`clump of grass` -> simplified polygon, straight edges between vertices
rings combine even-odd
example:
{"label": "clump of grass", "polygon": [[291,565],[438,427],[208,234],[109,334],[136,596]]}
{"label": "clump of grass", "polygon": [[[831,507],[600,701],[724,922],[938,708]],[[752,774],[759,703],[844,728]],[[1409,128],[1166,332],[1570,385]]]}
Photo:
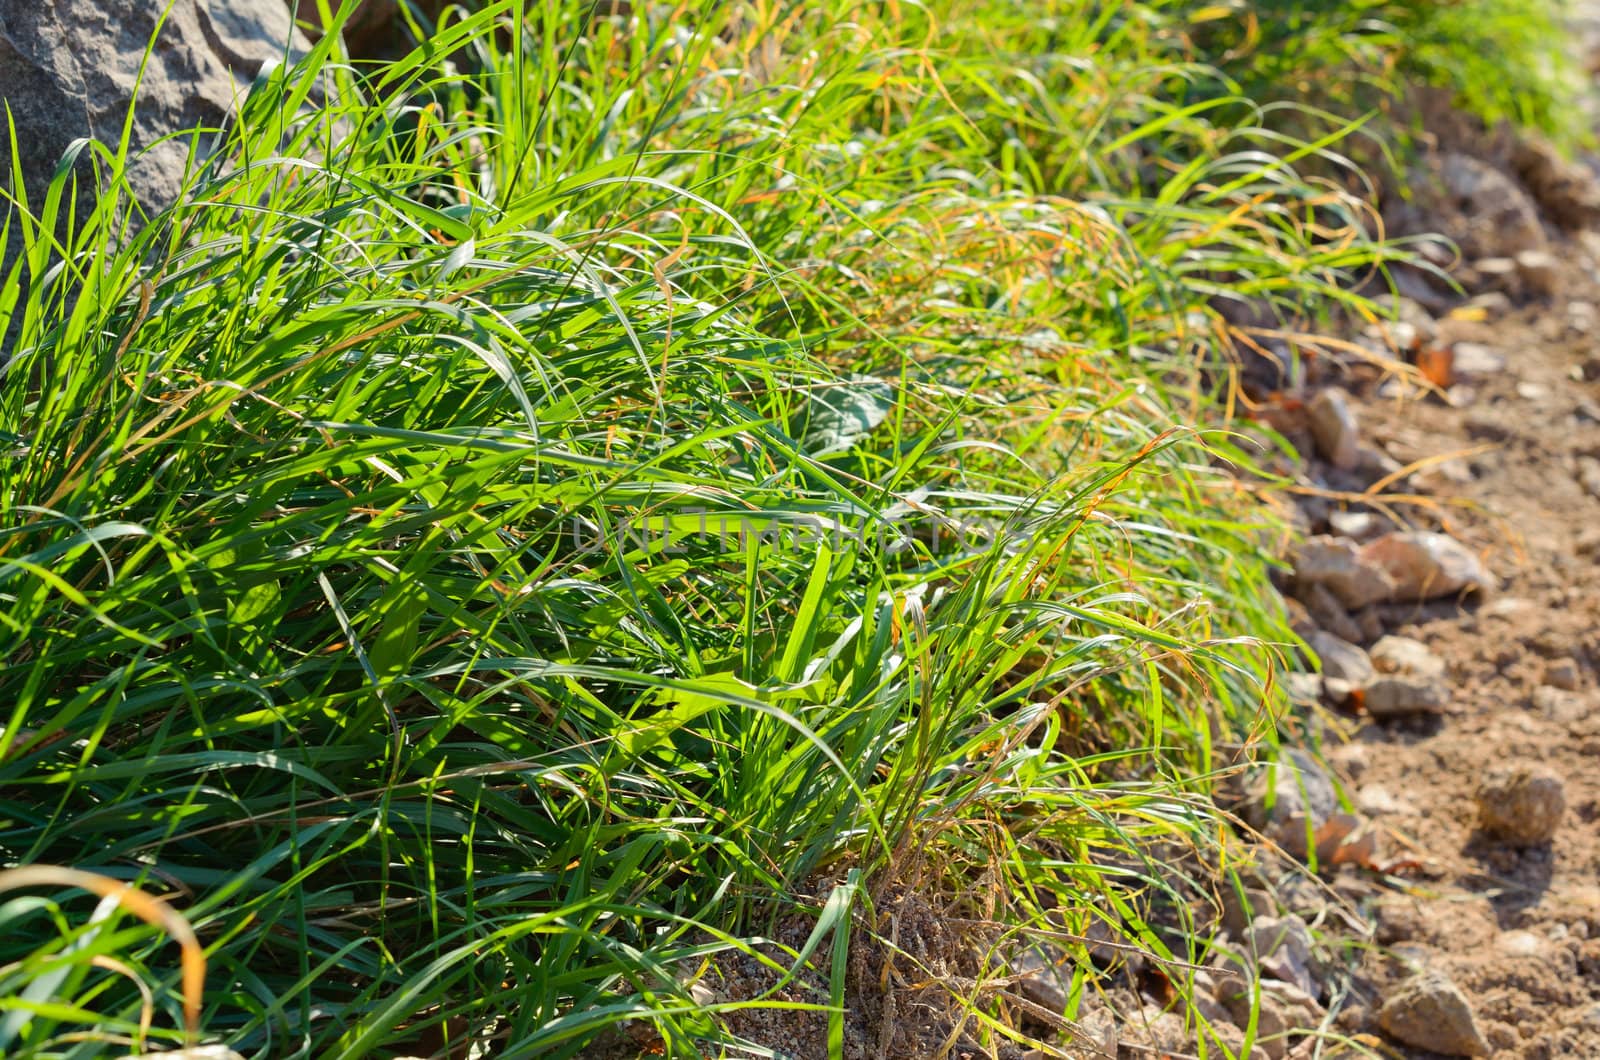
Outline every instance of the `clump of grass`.
{"label": "clump of grass", "polygon": [[[425,48],[359,82],[325,37],[300,66],[264,72],[170,210],[127,226],[120,154],[91,146],[111,190],[57,242],[72,169],[7,223],[27,263],[0,281],[0,326],[19,335],[0,395],[0,593],[4,593],[0,854],[7,863],[60,862],[170,895],[208,948],[206,1033],[254,1057],[399,1055],[492,1040],[499,1056],[577,1056],[629,1020],[672,1056],[718,1051],[721,1010],[778,1003],[769,997],[693,1003],[688,980],[730,954],[786,964],[828,953],[828,986],[806,1003],[840,1053],[852,947],[872,942],[872,904],[915,862],[927,887],[1002,927],[1084,926],[1098,900],[1140,945],[1192,955],[1200,942],[1147,927],[1142,910],[1178,888],[1142,851],[1167,838],[1201,850],[1216,837],[1210,780],[1275,733],[1277,648],[1292,641],[1267,576],[1280,526],[1253,490],[1219,469],[1254,460],[1215,426],[1229,335],[1208,304],[1227,290],[1314,322],[1390,252],[1360,234],[1361,201],[1298,165],[1331,165],[1339,127],[1306,144],[1266,130],[1245,98],[1191,106],[1177,89],[1213,69],[1173,58],[1147,7],[1056,3],[1019,13],[961,0],[920,7],[710,5],[612,14],[590,3],[498,1],[442,19]],[[124,977],[93,970],[104,955],[156,987],[155,1041],[182,1039],[161,937],[103,910],[84,928],[67,898],[7,905],[5,989],[72,967],[55,998],[20,995],[0,1033],[7,1056],[81,1056],[137,1026],[145,1002]],[[774,948],[760,941],[822,879],[839,879],[806,945]],[[999,996],[968,998],[977,1041],[1016,1035]]]}

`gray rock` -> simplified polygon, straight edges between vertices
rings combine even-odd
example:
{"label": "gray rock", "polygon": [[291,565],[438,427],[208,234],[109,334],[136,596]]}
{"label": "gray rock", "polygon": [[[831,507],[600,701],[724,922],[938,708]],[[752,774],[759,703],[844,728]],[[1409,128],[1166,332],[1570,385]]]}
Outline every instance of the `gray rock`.
{"label": "gray rock", "polygon": [[1560,776],[1543,766],[1517,765],[1494,770],[1481,781],[1475,793],[1481,826],[1490,834],[1519,846],[1530,846],[1548,842],[1559,828],[1566,806],[1564,783]]}
{"label": "gray rock", "polygon": [[1299,587],[1303,607],[1311,621],[1316,627],[1348,642],[1363,640],[1361,629],[1337,598],[1325,585],[1313,583]]}
{"label": "gray rock", "polygon": [[1493,579],[1476,555],[1455,539],[1442,533],[1413,531],[1387,534],[1361,547],[1356,564],[1382,572],[1391,584],[1391,598],[1400,601],[1419,601],[1470,591],[1485,591],[1493,588]]}
{"label": "gray rock", "polygon": [[1449,692],[1445,684],[1437,679],[1404,675],[1382,675],[1373,680],[1364,691],[1363,703],[1369,715],[1377,719],[1406,716],[1424,713],[1443,713],[1449,702]]}
{"label": "gray rock", "polygon": [[[1303,584],[1325,586],[1347,609],[1357,609],[1391,596],[1394,586],[1382,565],[1362,558],[1363,549],[1347,539],[1323,535],[1306,539],[1295,552],[1294,571],[1296,579]],[[1387,538],[1381,538],[1366,547],[1370,548]]]}
{"label": "gray rock", "polygon": [[1257,887],[1244,887],[1242,897],[1231,881],[1224,881],[1221,886],[1220,901],[1223,927],[1234,936],[1240,936],[1258,916],[1270,916],[1276,912],[1278,906],[1270,891]]}
{"label": "gray rock", "polygon": [[1370,650],[1369,657],[1371,664],[1379,673],[1442,678],[1446,670],[1445,663],[1423,643],[1413,638],[1397,635],[1388,635],[1377,641]]}
{"label": "gray rock", "polygon": [[1305,857],[1309,851],[1308,831],[1313,834],[1339,811],[1338,796],[1331,780],[1319,764],[1308,754],[1297,749],[1289,749],[1283,761],[1262,767],[1250,781],[1242,809],[1244,820],[1296,857]]}
{"label": "gray rock", "polygon": [[1360,440],[1357,420],[1346,393],[1340,388],[1329,388],[1318,393],[1306,406],[1308,425],[1320,454],[1336,467],[1345,470],[1353,469],[1359,461]]}
{"label": "gray rock", "polygon": [[1029,1001],[1058,1015],[1064,1013],[1068,1004],[1073,975],[1074,963],[1064,951],[1046,942],[1033,942],[1013,953],[1008,963],[1008,971],[1015,977],[1019,993]]}
{"label": "gray rock", "polygon": [[1578,664],[1572,658],[1561,658],[1547,662],[1544,669],[1543,684],[1569,692],[1578,690],[1581,678]]}
{"label": "gray rock", "polygon": [[[1262,978],[1259,984],[1259,1013],[1257,1017],[1257,1045],[1272,1060],[1279,1060],[1287,1055],[1290,1044],[1288,1036],[1293,1033],[1314,1031],[1322,1022],[1326,1012],[1315,999],[1293,984]],[[1250,984],[1237,976],[1225,978],[1219,988],[1219,998],[1228,1009],[1236,1024],[1247,1027],[1252,1010],[1253,992]]]}
{"label": "gray rock", "polygon": [[1458,378],[1477,378],[1499,374],[1506,369],[1506,358],[1488,346],[1480,343],[1461,341],[1452,346],[1451,372]]}
{"label": "gray rock", "polygon": [[[72,138],[89,135],[114,146],[120,134],[147,47],[166,4],[155,0],[0,0],[0,92],[16,117],[22,168],[33,189],[44,186]],[[175,3],[144,68],[132,130],[133,149],[150,148],[135,173],[135,186],[147,203],[164,205],[177,194],[187,150],[179,141],[150,146],[166,134],[203,125],[219,125],[266,61],[296,57],[305,49],[283,4],[253,0],[181,0]],[[9,145],[0,144],[0,161],[10,170]]]}
{"label": "gray rock", "polygon": [[[164,208],[178,195],[189,150],[181,138],[157,142],[177,131],[220,125],[266,61],[295,56],[305,47],[283,3],[260,0],[179,0],[173,4],[140,75],[147,48],[167,4],[161,0],[0,0],[0,97],[14,116],[25,190],[35,210],[67,147],[77,138],[93,138],[113,148],[119,140],[137,80],[139,93],[131,130],[132,151],[144,153],[128,172],[132,187],[146,209]],[[8,137],[0,136],[0,185],[10,188],[13,161]],[[83,180],[77,209],[83,213],[92,193],[91,180]],[[90,175],[87,152],[78,161],[82,176]],[[7,247],[5,265],[14,259],[18,247]]]}
{"label": "gray rock", "polygon": [[1378,640],[1368,654],[1378,675],[1365,687],[1364,704],[1371,717],[1378,718],[1442,712],[1449,703],[1449,686],[1445,681],[1445,663],[1421,642],[1408,637],[1389,635]]}
{"label": "gray rock", "polygon": [[1477,1027],[1470,1004],[1457,986],[1441,973],[1426,972],[1415,976],[1403,983],[1386,998],[1378,1014],[1379,1025],[1384,1032],[1401,1043],[1445,1055],[1470,1057],[1490,1055],[1490,1048]]}
{"label": "gray rock", "polygon": [[1591,697],[1576,692],[1545,685],[1534,690],[1531,700],[1535,709],[1552,720],[1567,725],[1575,725],[1586,721],[1593,711],[1593,702]]}
{"label": "gray rock", "polygon": [[1318,988],[1313,971],[1313,939],[1305,922],[1295,915],[1276,916],[1257,916],[1244,932],[1243,941],[1261,972],[1272,979],[1297,985],[1308,995],[1315,996]]}
{"label": "gray rock", "polygon": [[1376,675],[1373,663],[1362,648],[1330,633],[1318,630],[1307,641],[1320,660],[1324,677],[1342,681],[1355,688],[1364,688]]}
{"label": "gray rock", "polygon": [[1340,510],[1329,513],[1328,519],[1329,526],[1336,534],[1358,541],[1363,541],[1376,536],[1381,532],[1383,524],[1379,516],[1371,512]]}
{"label": "gray rock", "polygon": [[1547,241],[1536,207],[1517,182],[1487,162],[1459,152],[1449,152],[1439,159],[1439,175],[1445,189],[1461,210],[1461,218],[1451,218],[1440,227],[1460,244],[1468,257],[1511,256],[1523,251],[1546,249]]}

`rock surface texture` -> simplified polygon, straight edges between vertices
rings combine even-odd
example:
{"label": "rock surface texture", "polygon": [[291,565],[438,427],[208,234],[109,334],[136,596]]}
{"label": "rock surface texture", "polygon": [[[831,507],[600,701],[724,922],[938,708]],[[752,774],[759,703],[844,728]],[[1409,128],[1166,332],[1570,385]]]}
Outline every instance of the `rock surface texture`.
{"label": "rock surface texture", "polygon": [[[220,125],[266,61],[296,54],[305,46],[281,0],[175,0],[164,22],[165,0],[0,0],[0,101],[9,108],[14,122],[26,194],[35,211],[62,157],[74,140],[88,137],[115,148],[137,86],[138,100],[131,132],[133,153],[142,153],[130,174],[132,186],[146,209],[165,207],[179,194],[189,151],[183,140],[159,141],[175,131]],[[13,161],[9,136],[0,136],[0,186],[9,191]],[[87,152],[79,159],[80,204],[87,202],[91,172]],[[5,268],[15,258],[15,246],[5,252]]]}

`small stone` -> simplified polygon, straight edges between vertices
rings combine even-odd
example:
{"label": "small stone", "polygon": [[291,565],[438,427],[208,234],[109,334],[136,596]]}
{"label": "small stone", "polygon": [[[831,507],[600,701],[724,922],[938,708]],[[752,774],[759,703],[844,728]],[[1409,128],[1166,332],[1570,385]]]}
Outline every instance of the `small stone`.
{"label": "small stone", "polygon": [[1519,277],[1525,290],[1536,297],[1549,298],[1557,294],[1560,286],[1560,265],[1554,255],[1544,250],[1526,250],[1516,254],[1514,259]]}
{"label": "small stone", "polygon": [[1473,262],[1471,267],[1483,283],[1503,287],[1512,286],[1514,281],[1520,276],[1516,261],[1510,257],[1495,256],[1479,259]]}
{"label": "small stone", "polygon": [[1455,343],[1452,349],[1451,371],[1458,377],[1479,377],[1498,374],[1504,370],[1507,362],[1505,358],[1488,346],[1480,343],[1462,341]]}
{"label": "small stone", "polygon": [[1305,609],[1315,626],[1345,641],[1354,642],[1363,639],[1360,626],[1354,621],[1334,594],[1325,585],[1314,584],[1300,588]]}
{"label": "small stone", "polygon": [[1383,449],[1369,445],[1363,444],[1358,447],[1355,468],[1356,472],[1372,481],[1398,474],[1405,468],[1402,464]]}
{"label": "small stone", "polygon": [[1386,627],[1382,615],[1376,607],[1370,606],[1359,611],[1352,617],[1361,633],[1360,642],[1372,642],[1380,639],[1386,634]]}
{"label": "small stone", "polygon": [[1370,650],[1369,661],[1376,671],[1383,674],[1398,674],[1421,677],[1443,678],[1446,671],[1446,664],[1423,643],[1413,638],[1397,635],[1388,635],[1378,640]]}
{"label": "small stone", "polygon": [[1319,675],[1304,673],[1288,673],[1285,678],[1284,685],[1291,703],[1305,707],[1314,706],[1321,701],[1325,682]]}
{"label": "small stone", "polygon": [[1358,464],[1360,439],[1358,423],[1347,394],[1341,388],[1329,388],[1318,393],[1306,406],[1309,427],[1319,453],[1337,468],[1349,471]]}
{"label": "small stone", "polygon": [[1543,402],[1549,399],[1551,393],[1548,387],[1543,384],[1531,381],[1523,381],[1516,384],[1515,390],[1520,397],[1531,402]]}
{"label": "small stone", "polygon": [[1495,941],[1496,948],[1509,957],[1539,957],[1545,952],[1545,941],[1532,932],[1524,930],[1513,930],[1499,933]]}
{"label": "small stone", "polygon": [[1352,742],[1334,748],[1326,753],[1326,758],[1330,765],[1334,766],[1353,779],[1358,779],[1370,769],[1371,761],[1369,752],[1365,744]]}
{"label": "small stone", "polygon": [[1074,965],[1071,959],[1062,951],[1048,943],[1034,942],[1015,952],[1008,962],[1009,973],[1016,978],[1016,985],[1022,996],[1033,1003],[1056,1014],[1064,1013],[1068,1004]]}
{"label": "small stone", "polygon": [[1308,831],[1313,834],[1339,811],[1339,800],[1331,779],[1314,759],[1303,751],[1290,749],[1284,762],[1267,764],[1259,770],[1249,784],[1242,810],[1243,819],[1294,856],[1303,858],[1310,852],[1307,840]]}
{"label": "small stone", "polygon": [[1564,782],[1556,773],[1542,766],[1519,765],[1498,769],[1484,778],[1475,793],[1481,826],[1489,834],[1518,846],[1533,846],[1548,842],[1558,829],[1566,807]]}
{"label": "small stone", "polygon": [[1357,792],[1356,803],[1361,812],[1373,817],[1399,814],[1404,815],[1416,813],[1416,806],[1408,800],[1397,797],[1386,787],[1376,784],[1371,784],[1363,787]]}
{"label": "small stone", "polygon": [[[1287,1055],[1289,1044],[1287,1037],[1291,1032],[1312,1032],[1321,1025],[1325,1014],[1321,1005],[1312,997],[1298,987],[1286,982],[1264,979],[1259,981],[1259,1014],[1257,1018],[1257,1043],[1271,1060],[1280,1060]],[[1221,988],[1222,999],[1237,1024],[1248,1025],[1252,1006],[1252,990],[1236,976]]]}
{"label": "small stone", "polygon": [[1340,510],[1329,513],[1328,519],[1329,526],[1336,534],[1358,541],[1363,541],[1378,535],[1382,530],[1382,522],[1378,516],[1371,512],[1363,512]]}
{"label": "small stone", "polygon": [[1307,924],[1296,915],[1278,916],[1257,916],[1244,933],[1243,941],[1263,974],[1278,981],[1291,983],[1301,988],[1306,994],[1314,996],[1318,986],[1312,973],[1313,941]]}
{"label": "small stone", "polygon": [[1442,682],[1436,679],[1398,675],[1385,675],[1375,679],[1364,691],[1363,703],[1370,717],[1380,719],[1425,714],[1443,713],[1449,702],[1448,690]]}
{"label": "small stone", "polygon": [[1566,691],[1576,691],[1580,683],[1580,671],[1576,662],[1570,658],[1549,660],[1544,667],[1543,684]]}
{"label": "small stone", "polygon": [[1346,682],[1354,688],[1361,688],[1375,676],[1376,672],[1366,652],[1358,646],[1330,633],[1318,630],[1310,637],[1308,643],[1319,659],[1324,677]]}
{"label": "small stone", "polygon": [[1381,638],[1373,647],[1369,656],[1378,676],[1369,683],[1364,694],[1364,706],[1373,718],[1395,717],[1421,713],[1440,713],[1449,703],[1449,690],[1445,678],[1445,664],[1422,643],[1407,637],[1391,635]]}
{"label": "small stone", "polygon": [[1585,721],[1592,713],[1591,698],[1577,692],[1544,685],[1535,689],[1532,696],[1532,702],[1535,709],[1546,717],[1559,723],[1572,725]]}
{"label": "small stone", "polygon": [[1594,328],[1597,318],[1596,306],[1591,302],[1579,300],[1574,300],[1567,303],[1568,326],[1571,331],[1580,334],[1586,334]]}
{"label": "small stone", "polygon": [[1469,300],[1467,304],[1472,307],[1484,309],[1486,317],[1491,319],[1503,316],[1512,311],[1513,305],[1509,297],[1502,291],[1488,291],[1476,295]]}
{"label": "small stone", "polygon": [[1360,569],[1380,571],[1392,585],[1391,598],[1401,601],[1419,601],[1470,591],[1485,591],[1493,588],[1493,579],[1476,555],[1451,536],[1435,532],[1398,532],[1385,535],[1362,547],[1355,562]]}
{"label": "small stone", "polygon": [[1600,498],[1600,461],[1592,457],[1581,457],[1578,461],[1577,477],[1580,484],[1591,497]]}
{"label": "small stone", "polygon": [[1223,927],[1232,935],[1241,935],[1258,916],[1274,914],[1277,908],[1275,899],[1270,892],[1262,888],[1244,887],[1242,897],[1231,881],[1224,881],[1221,887],[1220,901]]}
{"label": "small stone", "polygon": [[1394,590],[1394,584],[1386,573],[1385,552],[1381,551],[1372,559],[1363,558],[1363,553],[1396,535],[1388,535],[1362,548],[1343,538],[1323,535],[1309,538],[1300,545],[1294,556],[1294,573],[1299,582],[1325,586],[1346,608],[1357,609],[1387,598]]}
{"label": "small stone", "polygon": [[1404,1044],[1446,1055],[1467,1057],[1488,1056],[1491,1050],[1476,1026],[1473,1012],[1466,998],[1457,986],[1441,973],[1423,972],[1402,983],[1384,1002],[1378,1014],[1379,1025],[1385,1033]]}

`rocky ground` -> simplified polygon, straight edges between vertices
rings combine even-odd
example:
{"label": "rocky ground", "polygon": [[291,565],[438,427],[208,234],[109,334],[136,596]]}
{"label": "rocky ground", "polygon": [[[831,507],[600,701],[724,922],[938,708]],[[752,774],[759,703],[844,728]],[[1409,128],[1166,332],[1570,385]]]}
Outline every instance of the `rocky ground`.
{"label": "rocky ground", "polygon": [[[1301,861],[1316,860],[1316,874],[1261,870],[1247,881],[1252,916],[1233,911],[1234,956],[1217,956],[1196,982],[1202,1016],[1210,993],[1225,1043],[1248,1012],[1240,992],[1260,981],[1263,1035],[1255,1054],[1272,1058],[1353,1055],[1600,1058],[1600,577],[1600,236],[1594,231],[1600,188],[1591,172],[1524,142],[1477,159],[1441,151],[1433,161],[1444,193],[1407,204],[1408,222],[1445,229],[1469,255],[1450,269],[1467,291],[1455,295],[1417,269],[1402,274],[1397,324],[1352,329],[1358,344],[1408,365],[1402,373],[1352,351],[1254,366],[1279,371],[1281,390],[1261,387],[1258,414],[1314,456],[1296,469],[1305,539],[1282,586],[1299,629],[1321,659],[1321,673],[1295,683],[1308,720],[1295,759],[1303,768],[1259,778],[1238,805],[1245,819]],[[1124,1023],[1123,1056],[1176,1043]]]}

